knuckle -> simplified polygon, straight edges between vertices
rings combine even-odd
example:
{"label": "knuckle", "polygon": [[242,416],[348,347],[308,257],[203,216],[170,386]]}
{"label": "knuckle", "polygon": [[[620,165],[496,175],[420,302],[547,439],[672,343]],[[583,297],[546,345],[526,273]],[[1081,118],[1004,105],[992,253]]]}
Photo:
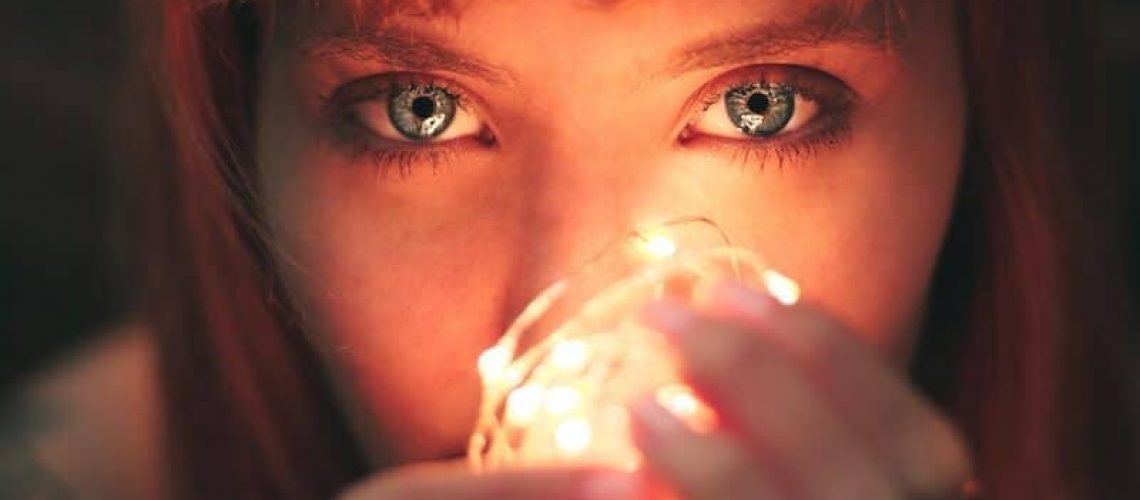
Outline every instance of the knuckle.
{"label": "knuckle", "polygon": [[711,441],[703,460],[696,461],[690,485],[699,498],[724,498],[726,493],[739,494],[747,492],[755,492],[757,481],[752,479],[759,472],[747,455],[723,438]]}
{"label": "knuckle", "polygon": [[729,372],[740,373],[762,360],[765,356],[758,342],[743,335],[736,334],[731,336],[734,339],[726,345],[727,351],[724,356],[724,364],[731,370]]}
{"label": "knuckle", "polygon": [[709,343],[710,354],[707,358],[704,367],[706,374],[715,379],[719,379],[736,374],[742,373],[762,359],[765,355],[758,340],[749,335],[734,328],[721,325],[712,325],[710,329],[710,337],[713,341]]}
{"label": "knuckle", "polygon": [[831,366],[837,362],[841,362],[847,355],[849,339],[842,326],[831,320],[818,314],[803,312],[793,322],[795,331],[791,339],[800,351],[800,355],[816,366]]}

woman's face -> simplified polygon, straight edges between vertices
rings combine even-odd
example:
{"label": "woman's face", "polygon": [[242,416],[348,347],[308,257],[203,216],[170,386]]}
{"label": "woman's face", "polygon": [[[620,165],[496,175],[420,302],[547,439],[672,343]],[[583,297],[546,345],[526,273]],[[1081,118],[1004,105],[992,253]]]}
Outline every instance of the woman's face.
{"label": "woman's face", "polygon": [[965,107],[955,36],[953,2],[915,2],[901,7],[851,6],[832,0],[746,0],[508,1],[474,0],[441,14],[406,10],[387,18],[339,9],[326,2],[291,13],[264,54],[257,142],[269,218],[282,258],[283,274],[362,434],[377,455],[399,462],[460,454],[471,429],[480,393],[475,361],[533,294],[632,227],[677,216],[704,215],[718,222],[735,241],[801,283],[805,298],[835,315],[901,367],[905,364],[952,205],[963,141]]}

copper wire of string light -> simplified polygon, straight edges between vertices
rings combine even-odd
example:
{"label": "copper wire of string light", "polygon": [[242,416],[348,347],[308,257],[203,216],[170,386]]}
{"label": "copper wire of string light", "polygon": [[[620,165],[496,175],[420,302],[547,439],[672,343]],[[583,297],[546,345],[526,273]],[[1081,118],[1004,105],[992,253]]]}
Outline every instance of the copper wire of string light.
{"label": "copper wire of string light", "polygon": [[735,280],[767,291],[782,303],[791,304],[800,299],[797,283],[764,265],[755,254],[734,246],[717,223],[702,217],[685,217],[633,231],[611,244],[577,272],[542,291],[527,305],[496,344],[479,356],[478,369],[483,385],[483,397],[476,427],[469,441],[468,460],[474,470],[481,471],[559,463],[593,464],[634,471],[640,464],[640,456],[630,440],[626,402],[643,394],[653,393],[662,406],[699,433],[716,426],[716,413],[701,401],[680,379],[672,353],[656,333],[639,324],[635,313],[649,301],[666,296],[699,304],[718,281]]}

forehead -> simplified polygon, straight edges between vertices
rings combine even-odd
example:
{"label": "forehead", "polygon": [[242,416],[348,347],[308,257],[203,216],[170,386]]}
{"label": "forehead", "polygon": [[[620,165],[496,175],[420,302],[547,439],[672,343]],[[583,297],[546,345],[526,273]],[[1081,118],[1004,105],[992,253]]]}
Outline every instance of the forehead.
{"label": "forehead", "polygon": [[279,4],[276,43],[270,45],[290,51],[297,49],[311,60],[331,58],[379,62],[390,71],[465,73],[495,83],[511,82],[517,74],[542,74],[545,80],[572,81],[557,72],[582,73],[580,68],[591,67],[590,73],[627,68],[642,79],[761,61],[795,64],[843,45],[892,54],[907,41],[906,13],[897,0],[552,0],[532,3],[524,0],[279,0]]}
{"label": "forehead", "polygon": [[[335,24],[342,28],[350,26],[360,29],[373,29],[388,22],[398,21],[402,18],[423,21],[461,18],[467,10],[485,4],[527,0],[277,0],[277,4],[282,7],[278,13],[295,18],[303,24]],[[905,18],[904,0],[755,0],[741,3],[759,6],[766,3],[776,8],[785,8],[794,5],[820,11],[826,10],[836,17],[837,23],[854,19],[878,18],[888,22],[897,22]],[[597,12],[618,11],[641,7],[659,7],[663,4],[676,3],[669,0],[541,0],[545,2],[559,2],[575,8]],[[680,0],[684,3],[707,5],[705,1]],[[275,10],[272,2],[266,2],[270,9]]]}

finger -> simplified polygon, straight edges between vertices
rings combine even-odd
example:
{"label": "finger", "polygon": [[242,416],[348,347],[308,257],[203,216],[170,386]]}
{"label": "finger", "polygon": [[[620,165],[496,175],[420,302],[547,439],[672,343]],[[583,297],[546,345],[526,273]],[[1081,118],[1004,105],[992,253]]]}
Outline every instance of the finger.
{"label": "finger", "polygon": [[767,343],[788,352],[804,369],[850,426],[881,458],[888,469],[897,472],[901,482],[918,497],[936,497],[955,490],[970,477],[969,455],[957,430],[927,401],[917,393],[900,373],[884,360],[881,354],[862,342],[836,321],[807,305],[783,306],[764,294],[738,285],[726,283],[714,290],[709,303],[752,329]]}
{"label": "finger", "polygon": [[778,498],[776,487],[765,478],[765,468],[729,437],[718,433],[696,434],[649,398],[632,404],[631,410],[633,438],[651,469],[665,480],[676,492],[689,499],[719,499],[729,500],[736,498],[763,499]]}
{"label": "finger", "polygon": [[890,498],[895,488],[886,472],[880,469],[874,454],[840,419],[802,372],[786,354],[765,344],[753,333],[735,324],[693,312],[683,306],[666,304],[650,310],[647,320],[680,348],[683,372],[694,387],[716,408],[730,430],[742,436],[753,451],[765,457],[783,477],[780,484],[792,496],[815,499]]}
{"label": "finger", "polygon": [[409,500],[430,499],[501,500],[511,498],[541,498],[545,500],[575,500],[630,499],[639,497],[640,481],[634,475],[617,471],[590,469],[532,469],[480,474],[474,474],[461,467],[430,465],[409,467],[378,476],[355,487],[340,496],[340,500]]}

